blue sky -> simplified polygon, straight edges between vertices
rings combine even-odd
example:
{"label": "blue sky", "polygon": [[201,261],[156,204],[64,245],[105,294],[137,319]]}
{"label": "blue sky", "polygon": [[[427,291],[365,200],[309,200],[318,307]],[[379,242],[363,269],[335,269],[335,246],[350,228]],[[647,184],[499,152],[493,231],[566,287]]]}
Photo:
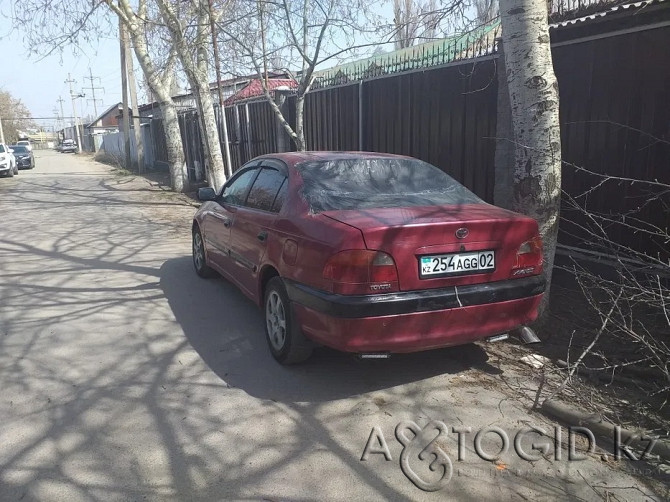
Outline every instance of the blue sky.
{"label": "blue sky", "polygon": [[[96,98],[103,99],[97,103],[99,113],[117,102],[121,101],[120,62],[118,39],[100,38],[95,46],[88,47],[77,55],[73,55],[72,51],[66,48],[62,54],[56,53],[41,60],[36,56],[29,56],[20,33],[12,27],[11,21],[8,17],[7,6],[0,7],[0,51],[4,56],[6,64],[0,74],[0,88],[11,93],[16,99],[21,99],[34,117],[54,117],[54,107],[61,107],[57,101],[60,95],[64,100],[63,107],[66,116],[72,116],[72,105],[69,93],[69,85],[65,83],[69,72],[76,81],[73,88],[80,93],[83,87],[90,87],[90,81],[83,78],[89,76],[89,66],[95,77],[100,77],[95,82],[96,87],[104,87],[104,92],[96,90]],[[91,97],[90,91],[86,91],[86,98],[77,99],[77,112],[79,116],[94,115],[93,103],[86,99]],[[53,121],[37,121],[38,123],[51,126]],[[141,94],[138,98],[143,102]]]}

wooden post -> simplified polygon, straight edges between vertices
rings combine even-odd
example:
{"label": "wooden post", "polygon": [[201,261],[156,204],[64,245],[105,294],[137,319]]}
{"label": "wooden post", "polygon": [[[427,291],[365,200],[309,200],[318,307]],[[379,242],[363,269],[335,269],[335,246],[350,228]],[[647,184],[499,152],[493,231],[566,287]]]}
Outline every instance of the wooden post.
{"label": "wooden post", "polygon": [[138,173],[144,173],[144,152],[141,129],[141,124],[139,114],[139,109],[137,99],[136,79],[135,78],[133,56],[130,50],[130,42],[128,36],[125,37],[126,47],[126,54],[128,85],[129,83],[133,122],[134,133],[136,148],[136,158]]}
{"label": "wooden post", "polygon": [[130,169],[132,164],[130,147],[130,114],[128,109],[127,66],[126,60],[127,56],[126,52],[127,42],[127,35],[124,27],[122,21],[119,21],[120,45],[120,54],[122,85],[122,111],[125,160],[125,168]]}

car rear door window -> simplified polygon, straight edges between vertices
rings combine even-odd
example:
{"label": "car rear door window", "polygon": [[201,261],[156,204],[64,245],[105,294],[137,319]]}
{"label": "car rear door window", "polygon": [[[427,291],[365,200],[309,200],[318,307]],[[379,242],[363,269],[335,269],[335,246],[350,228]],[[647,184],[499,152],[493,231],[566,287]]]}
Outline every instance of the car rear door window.
{"label": "car rear door window", "polygon": [[288,178],[285,178],[281,186],[273,204],[272,211],[277,213],[280,211],[286,197],[288,189]]}
{"label": "car rear door window", "polygon": [[278,207],[274,204],[277,196],[285,181],[285,176],[276,169],[265,167],[259,174],[252,187],[247,198],[246,205],[248,207],[271,212],[278,212],[281,207],[281,203]]}
{"label": "car rear door window", "polygon": [[224,187],[222,194],[222,199],[224,203],[235,205],[243,205],[249,186],[255,178],[258,172],[258,168],[253,168],[242,172],[229,184]]}

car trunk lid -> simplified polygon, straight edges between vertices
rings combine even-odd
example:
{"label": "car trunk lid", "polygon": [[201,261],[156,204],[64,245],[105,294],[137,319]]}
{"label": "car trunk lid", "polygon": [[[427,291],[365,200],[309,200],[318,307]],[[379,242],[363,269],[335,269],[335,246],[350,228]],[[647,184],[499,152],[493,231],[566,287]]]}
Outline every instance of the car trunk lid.
{"label": "car trunk lid", "polygon": [[[405,291],[489,282],[510,278],[520,245],[537,234],[537,225],[534,220],[488,204],[470,204],[324,211],[323,215],[361,230],[367,248],[386,252],[392,256],[397,266],[400,290]],[[422,277],[421,266],[439,258],[431,257],[442,257],[442,269],[447,265],[447,270]],[[484,262],[484,266],[494,267],[475,271],[469,266],[475,258]]]}

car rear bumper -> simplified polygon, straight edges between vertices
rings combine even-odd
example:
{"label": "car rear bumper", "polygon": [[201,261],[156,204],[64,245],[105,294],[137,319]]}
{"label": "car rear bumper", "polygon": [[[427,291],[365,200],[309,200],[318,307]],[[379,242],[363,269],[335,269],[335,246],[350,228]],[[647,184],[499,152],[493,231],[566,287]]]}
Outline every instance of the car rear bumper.
{"label": "car rear bumper", "polygon": [[296,282],[285,281],[288,294],[291,300],[317,311],[339,318],[357,318],[404,314],[449,309],[494,303],[525,298],[541,294],[546,286],[543,276],[532,276],[526,278],[488,283],[415,291],[366,295],[340,295],[317,290]]}
{"label": "car rear bumper", "polygon": [[287,290],[297,318],[307,336],[323,344],[340,350],[354,352],[411,352],[461,344],[508,331],[535,319],[545,285],[542,277],[534,276],[521,279],[453,288],[359,296],[336,295],[312,289],[303,285],[287,281]]}

